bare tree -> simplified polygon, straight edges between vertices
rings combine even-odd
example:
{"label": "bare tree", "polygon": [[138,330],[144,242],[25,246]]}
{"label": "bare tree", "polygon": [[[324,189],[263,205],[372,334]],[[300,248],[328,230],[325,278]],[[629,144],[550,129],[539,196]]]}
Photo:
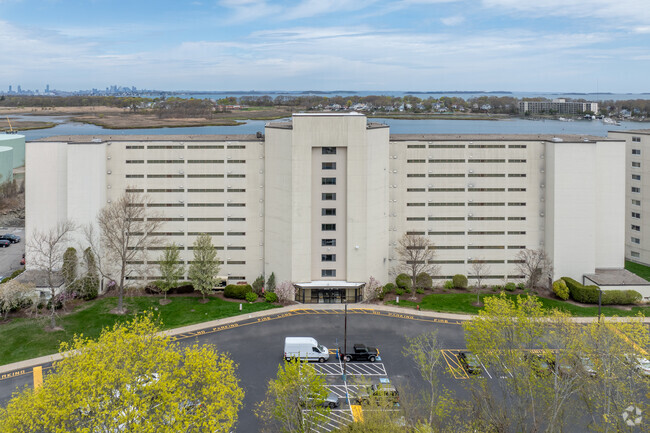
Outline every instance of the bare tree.
{"label": "bare tree", "polygon": [[43,231],[35,230],[31,237],[27,242],[26,247],[29,258],[31,268],[42,271],[46,277],[46,281],[51,293],[51,324],[52,328],[56,327],[56,299],[55,274],[61,271],[63,264],[63,258],[64,252],[67,246],[69,235],[76,229],[76,225],[70,220],[61,221],[55,226]]}
{"label": "bare tree", "polygon": [[535,250],[529,249],[521,250],[516,256],[517,262],[516,267],[519,272],[526,277],[526,288],[533,288],[537,286],[540,280],[551,279],[553,271],[552,263],[543,249],[540,248]]}
{"label": "bare tree", "polygon": [[397,273],[405,273],[411,276],[412,282],[412,287],[415,288],[417,281],[417,275],[421,273],[426,273],[430,275],[437,275],[439,272],[439,266],[433,263],[436,254],[434,244],[426,236],[405,234],[399,239],[396,251],[399,257],[398,259],[399,263],[396,267]]}
{"label": "bare tree", "polygon": [[136,270],[136,265],[131,263],[138,257],[144,257],[148,248],[158,243],[154,233],[159,229],[162,223],[159,219],[148,213],[147,208],[149,202],[148,195],[125,192],[121,197],[104,207],[99,213],[97,219],[99,230],[100,249],[93,237],[91,228],[87,232],[87,239],[93,248],[98,261],[100,271],[105,277],[108,273],[106,265],[108,261],[117,267],[118,279],[118,299],[117,314],[123,314],[127,311],[123,306],[124,282],[127,276]]}
{"label": "bare tree", "polygon": [[477,280],[476,288],[477,300],[477,306],[480,302],[480,298],[479,295],[481,287],[482,287],[481,282],[487,275],[491,270],[490,266],[482,259],[478,259],[473,261],[471,266],[472,272],[471,276]]}

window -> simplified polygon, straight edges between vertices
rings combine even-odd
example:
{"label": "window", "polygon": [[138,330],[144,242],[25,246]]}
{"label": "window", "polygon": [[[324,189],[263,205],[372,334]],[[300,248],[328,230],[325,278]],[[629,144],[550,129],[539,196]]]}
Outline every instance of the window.
{"label": "window", "polygon": [[526,220],[526,217],[508,217],[508,220]]}
{"label": "window", "polygon": [[526,190],[526,188],[508,188],[508,191],[511,192],[525,192]]}
{"label": "window", "polygon": [[465,235],[465,232],[463,231],[430,231],[429,230],[428,235]]}
{"label": "window", "polygon": [[636,231],[640,231],[640,226],[636,225],[632,224],[634,225],[631,225],[631,230]]}
{"label": "window", "polygon": [[144,175],[142,174],[126,174],[125,178],[144,178]]}
{"label": "window", "polygon": [[429,177],[465,177],[465,174],[463,173],[458,173],[440,174],[435,173],[433,174],[429,174]]}
{"label": "window", "polygon": [[510,202],[509,201],[508,206],[526,206],[526,203],[524,202]]}
{"label": "window", "polygon": [[335,216],[336,214],[336,208],[322,208],[322,216]]}
{"label": "window", "polygon": [[505,206],[505,203],[501,202],[471,202],[467,204],[469,205],[467,206]]}
{"label": "window", "polygon": [[336,148],[334,147],[323,147],[322,150],[322,154],[325,155],[331,155],[336,154]]}
{"label": "window", "polygon": [[[222,178],[225,176],[222,174],[188,174],[187,178]],[[182,176],[183,175],[179,176],[182,177]]]}
{"label": "window", "polygon": [[508,162],[511,163],[525,163],[527,162],[526,159],[509,159]]}
{"label": "window", "polygon": [[188,189],[187,192],[189,193],[193,193],[212,192],[224,192],[224,189],[222,188],[194,188],[192,189]]}
{"label": "window", "polygon": [[321,257],[321,261],[324,262],[335,262],[336,260],[336,255],[334,254],[322,254]]}
{"label": "window", "polygon": [[336,162],[323,162],[322,165],[322,170],[332,170],[336,169]]}
{"label": "window", "polygon": [[447,221],[464,220],[465,218],[461,216],[462,217],[451,216],[447,216],[449,217],[428,217],[428,220],[431,221]]}
{"label": "window", "polygon": [[336,200],[336,193],[322,193],[322,200],[326,201],[331,200]]}
{"label": "window", "polygon": [[463,202],[431,202],[430,201],[429,206],[465,206],[465,203]]}
{"label": "window", "polygon": [[228,144],[227,149],[244,149],[247,147],[244,145],[229,145]]}
{"label": "window", "polygon": [[641,205],[641,201],[639,200],[633,199],[631,201],[633,206],[634,205],[639,206]]}
{"label": "window", "polygon": [[424,144],[420,145],[407,145],[407,148],[426,148],[426,145],[422,145]]}
{"label": "window", "polygon": [[417,173],[410,173],[406,175],[408,176],[406,177],[426,177],[425,174]]}
{"label": "window", "polygon": [[321,242],[322,246],[336,246],[336,239],[322,239]]}
{"label": "window", "polygon": [[640,188],[638,187],[631,187],[631,191],[634,193],[640,193]]}
{"label": "window", "polygon": [[229,160],[228,163],[231,164],[243,164],[247,161],[243,160]]}
{"label": "window", "polygon": [[429,148],[465,148],[465,146],[464,144],[460,145],[442,144],[437,145],[431,144],[433,145],[429,145]]}
{"label": "window", "polygon": [[463,188],[429,188],[428,191],[431,192],[462,192],[466,190]]}
{"label": "window", "polygon": [[507,175],[509,176],[507,177],[526,177],[526,174],[513,173],[511,173]]}
{"label": "window", "polygon": [[126,160],[126,163],[129,164],[143,164],[144,162],[144,160]]}
{"label": "window", "polygon": [[484,144],[471,144],[467,147],[472,148],[505,148],[505,145]]}
{"label": "window", "polygon": [[508,148],[525,148],[523,149],[527,148],[527,145],[508,145]]}
{"label": "window", "polygon": [[322,231],[335,231],[336,229],[336,224],[322,224]]}
{"label": "window", "polygon": [[427,190],[424,188],[407,188],[407,192],[424,192]]}
{"label": "window", "polygon": [[505,177],[505,174],[487,173],[472,173],[468,174],[468,177]]}
{"label": "window", "polygon": [[429,159],[429,163],[465,163],[465,159]]}
{"label": "window", "polygon": [[631,257],[638,258],[640,257],[640,253],[639,252],[631,251],[630,253]]}
{"label": "window", "polygon": [[182,174],[149,174],[148,173],[147,178],[182,178],[185,176]]}
{"label": "window", "polygon": [[321,271],[321,276],[324,277],[336,277],[336,270],[334,269],[324,269],[322,270]]}
{"label": "window", "polygon": [[641,180],[641,175],[636,174],[632,174],[632,179],[635,180]]}
{"label": "window", "polygon": [[144,146],[142,145],[128,145],[127,144],[126,149],[144,149]]}
{"label": "window", "polygon": [[631,215],[634,218],[640,219],[641,218],[641,214],[637,212],[632,212]]}
{"label": "window", "polygon": [[174,189],[156,188],[151,188],[147,190],[147,192],[152,193],[158,193],[163,192],[165,193],[170,192],[184,192],[184,189]]}
{"label": "window", "polygon": [[336,178],[334,177],[323,177],[322,180],[322,185],[336,185]]}
{"label": "window", "polygon": [[188,207],[224,207],[224,204],[222,203],[188,203]]}
{"label": "window", "polygon": [[504,192],[505,190],[505,188],[468,188],[468,191],[473,192]]}
{"label": "window", "polygon": [[485,220],[491,221],[498,220],[505,220],[505,217],[468,217],[468,220],[472,221]]}
{"label": "window", "polygon": [[227,178],[244,178],[247,176],[244,174],[229,174],[228,173]]}
{"label": "window", "polygon": [[472,163],[505,163],[505,159],[471,159],[467,162]]}
{"label": "window", "polygon": [[636,244],[640,244],[640,239],[635,237],[631,237],[631,242]]}
{"label": "window", "polygon": [[641,137],[633,136],[632,138],[632,142],[639,142],[641,141]]}
{"label": "window", "polygon": [[641,155],[641,150],[639,149],[632,149],[632,155]]}
{"label": "window", "polygon": [[427,161],[424,159],[409,159],[408,158],[407,163],[424,163]]}
{"label": "window", "polygon": [[406,220],[409,221],[425,221],[425,217],[407,217]]}
{"label": "window", "polygon": [[150,145],[146,148],[151,149],[184,149],[184,146],[182,145]]}
{"label": "window", "polygon": [[191,163],[222,163],[225,161],[223,160],[189,160],[186,162]]}
{"label": "window", "polygon": [[190,149],[222,149],[225,147],[222,145],[188,145],[187,148]]}
{"label": "window", "polygon": [[407,203],[407,207],[416,206],[425,206],[425,203]]}
{"label": "window", "polygon": [[632,162],[632,167],[635,168],[639,168],[641,167],[641,163],[639,162]]}
{"label": "window", "polygon": [[181,164],[184,163],[184,160],[180,159],[181,160],[175,159],[173,160],[147,160],[147,163],[154,164],[173,164],[177,163]]}

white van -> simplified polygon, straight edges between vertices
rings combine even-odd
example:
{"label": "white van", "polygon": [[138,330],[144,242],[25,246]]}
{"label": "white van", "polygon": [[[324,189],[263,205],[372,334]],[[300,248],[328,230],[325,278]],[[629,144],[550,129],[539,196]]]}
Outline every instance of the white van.
{"label": "white van", "polygon": [[284,358],[288,361],[295,358],[299,358],[308,361],[316,360],[319,362],[326,362],[329,358],[329,352],[327,348],[319,344],[316,339],[309,337],[286,337],[285,339]]}

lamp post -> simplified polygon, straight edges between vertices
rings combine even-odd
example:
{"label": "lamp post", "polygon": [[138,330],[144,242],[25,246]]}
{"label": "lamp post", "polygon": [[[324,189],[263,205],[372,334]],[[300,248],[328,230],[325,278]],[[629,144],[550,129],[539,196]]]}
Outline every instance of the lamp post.
{"label": "lamp post", "polygon": [[346,380],[346,371],[347,361],[346,363],[347,355],[346,357],[347,351],[347,299],[345,303],[344,318],[344,346],[343,355],[344,353],[343,362],[343,377],[344,383]]}

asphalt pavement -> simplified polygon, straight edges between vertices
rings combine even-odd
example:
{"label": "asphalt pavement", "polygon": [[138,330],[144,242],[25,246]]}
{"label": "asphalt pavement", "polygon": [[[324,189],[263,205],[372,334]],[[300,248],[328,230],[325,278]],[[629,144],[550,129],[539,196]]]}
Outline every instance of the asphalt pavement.
{"label": "asphalt pavement", "polygon": [[23,267],[20,263],[22,256],[25,251],[24,232],[24,228],[0,227],[0,235],[11,233],[20,236],[21,239],[19,243],[11,244],[11,246],[6,248],[0,248],[0,276],[5,277],[10,276],[14,271]]}
{"label": "asphalt pavement", "polygon": [[[345,318],[343,310],[324,309],[303,305],[285,309],[281,312],[267,311],[248,316],[225,319],[209,324],[195,325],[171,332],[184,344],[191,344],[195,342],[214,344],[218,350],[228,352],[238,365],[237,373],[245,393],[244,406],[240,412],[236,432],[242,433],[259,431],[260,426],[253,412],[256,404],[264,398],[268,381],[276,375],[278,367],[283,361],[284,338],[288,336],[307,336],[315,338],[322,344],[333,350],[344,344],[344,326]],[[381,353],[381,364],[372,368],[382,370],[402,393],[421,385],[414,364],[402,354],[403,347],[407,345],[407,337],[415,336],[437,328],[440,344],[447,349],[462,349],[465,345],[461,322],[450,315],[442,319],[430,313],[420,316],[402,312],[390,307],[365,307],[360,305],[349,308],[347,319],[347,343],[349,348],[356,342],[378,347]],[[0,404],[4,405],[15,390],[32,384],[34,365],[44,365],[44,376],[49,373],[52,357],[38,359],[1,367],[0,372]],[[336,370],[338,362],[335,355],[331,355],[329,361],[321,366],[329,366],[328,370]],[[450,378],[444,382],[460,388],[458,382]]]}

